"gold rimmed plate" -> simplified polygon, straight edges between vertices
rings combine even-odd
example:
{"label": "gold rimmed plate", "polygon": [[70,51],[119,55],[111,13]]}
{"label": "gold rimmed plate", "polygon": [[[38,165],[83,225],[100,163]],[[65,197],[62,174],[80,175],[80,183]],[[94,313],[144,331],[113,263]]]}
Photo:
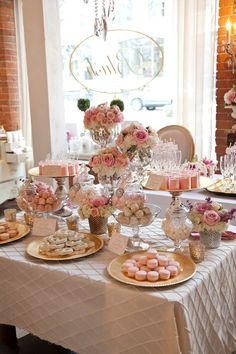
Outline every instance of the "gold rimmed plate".
{"label": "gold rimmed plate", "polygon": [[24,224],[17,222],[8,222],[9,225],[17,228],[18,232],[17,236],[7,239],[9,240],[0,241],[0,245],[9,243],[20,239],[24,237],[29,234],[30,230],[30,227]]}
{"label": "gold rimmed plate", "polygon": [[95,235],[87,233],[84,233],[90,240],[95,242],[95,246],[90,248],[85,252],[80,254],[77,254],[66,256],[49,257],[40,253],[39,248],[42,242],[42,239],[32,241],[27,247],[26,251],[28,255],[33,256],[31,257],[37,258],[42,260],[59,261],[66,260],[70,260],[85,257],[93,254],[99,251],[103,247],[104,243],[102,239]]}
{"label": "gold rimmed plate", "polygon": [[109,275],[113,278],[123,283],[143,287],[166,287],[179,284],[186,281],[191,278],[194,274],[196,270],[196,266],[194,262],[189,258],[183,255],[171,252],[159,251],[157,252],[162,255],[168,256],[169,259],[177,261],[180,263],[181,271],[177,276],[164,281],[160,280],[154,282],[146,281],[138,281],[133,278],[130,278],[123,273],[121,269],[122,265],[126,260],[130,258],[135,254],[145,254],[145,251],[139,251],[131,254],[127,254],[117,257],[111,261],[107,268]]}
{"label": "gold rimmed plate", "polygon": [[234,196],[236,196],[236,190],[230,190],[224,191],[222,188],[223,184],[225,183],[224,179],[220,179],[205,188],[207,189],[206,190],[212,193],[223,195]]}

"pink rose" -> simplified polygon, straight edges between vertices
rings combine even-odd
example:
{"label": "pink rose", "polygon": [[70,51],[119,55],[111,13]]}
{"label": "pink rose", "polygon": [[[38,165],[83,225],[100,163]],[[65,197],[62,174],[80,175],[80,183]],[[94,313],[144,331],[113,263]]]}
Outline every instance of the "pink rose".
{"label": "pink rose", "polygon": [[203,221],[210,226],[214,226],[215,225],[220,221],[220,217],[216,211],[212,210],[206,210],[204,213],[203,217]]}
{"label": "pink rose", "polygon": [[200,214],[204,214],[205,211],[209,209],[209,204],[206,202],[196,202],[195,207],[196,211],[200,213]]}
{"label": "pink rose", "polygon": [[91,214],[91,216],[95,217],[99,216],[99,212],[97,208],[92,208],[90,212]]}
{"label": "pink rose", "polygon": [[115,115],[112,111],[108,111],[107,113],[107,117],[108,119],[113,121],[115,119]]}
{"label": "pink rose", "polygon": [[101,164],[101,158],[98,156],[94,156],[89,163],[90,166],[97,166]]}
{"label": "pink rose", "polygon": [[138,129],[134,131],[133,135],[138,143],[142,143],[141,144],[147,141],[149,136],[146,130],[142,129]]}
{"label": "pink rose", "polygon": [[116,115],[114,119],[115,124],[116,123],[120,123],[123,122],[124,118],[123,114],[121,113],[120,113]]}
{"label": "pink rose", "polygon": [[123,158],[119,158],[119,156],[116,160],[116,162],[117,166],[121,166],[124,167],[128,165],[128,159]]}
{"label": "pink rose", "polygon": [[90,199],[90,203],[94,206],[97,207],[105,205],[108,203],[108,198],[103,196],[95,198],[91,200]]}
{"label": "pink rose", "polygon": [[103,112],[99,112],[96,114],[96,118],[98,122],[102,122],[105,117],[105,114]]}
{"label": "pink rose", "polygon": [[232,104],[232,103],[236,104],[236,91],[233,89],[231,89],[231,90],[227,92],[224,96],[224,100],[226,104]]}
{"label": "pink rose", "polygon": [[115,160],[112,154],[104,154],[102,157],[102,163],[103,163],[108,167],[110,167],[114,165],[115,161]]}
{"label": "pink rose", "polygon": [[100,123],[101,123],[102,126],[106,126],[108,123],[107,118],[108,117],[104,116]]}
{"label": "pink rose", "polygon": [[123,141],[123,135],[121,134],[119,134],[116,140],[115,139],[115,143],[119,146],[122,145]]}

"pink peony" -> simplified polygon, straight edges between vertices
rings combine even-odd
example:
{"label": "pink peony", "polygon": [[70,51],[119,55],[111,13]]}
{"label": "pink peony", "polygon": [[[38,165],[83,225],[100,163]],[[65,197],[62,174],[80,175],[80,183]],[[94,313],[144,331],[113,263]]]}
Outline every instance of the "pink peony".
{"label": "pink peony", "polygon": [[147,141],[149,137],[149,135],[147,131],[143,129],[138,129],[134,131],[133,135],[138,143],[142,143],[141,144]]}
{"label": "pink peony", "polygon": [[214,226],[215,225],[219,222],[220,222],[220,217],[216,211],[212,210],[206,210],[204,213],[203,217],[203,221],[210,226]]}

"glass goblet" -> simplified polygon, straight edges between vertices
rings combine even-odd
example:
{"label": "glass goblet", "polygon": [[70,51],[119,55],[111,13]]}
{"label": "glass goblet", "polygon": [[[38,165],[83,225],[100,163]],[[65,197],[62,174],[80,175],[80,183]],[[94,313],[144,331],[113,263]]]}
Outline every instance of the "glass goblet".
{"label": "glass goblet", "polygon": [[149,244],[146,242],[144,242],[140,236],[140,227],[145,227],[151,224],[161,211],[161,208],[158,206],[153,204],[145,203],[143,207],[138,210],[143,212],[141,212],[141,214],[143,213],[143,216],[139,218],[135,216],[131,216],[129,217],[125,216],[124,212],[117,211],[114,215],[119,224],[120,224],[125,227],[131,228],[132,230],[132,235],[129,240],[128,246],[128,250],[131,251],[141,250],[145,250],[149,248]]}

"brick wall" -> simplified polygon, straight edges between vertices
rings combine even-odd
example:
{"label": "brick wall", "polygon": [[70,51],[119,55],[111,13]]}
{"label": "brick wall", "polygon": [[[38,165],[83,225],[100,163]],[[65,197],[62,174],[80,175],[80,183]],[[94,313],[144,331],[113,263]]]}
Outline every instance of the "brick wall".
{"label": "brick wall", "polygon": [[227,134],[231,131],[231,127],[236,123],[236,120],[231,117],[232,109],[224,109],[224,93],[230,89],[236,82],[236,64],[235,67],[235,73],[232,73],[232,68],[228,67],[227,62],[228,57],[224,52],[222,46],[222,42],[226,40],[226,27],[225,27],[228,17],[232,23],[236,22],[236,12],[234,15],[233,13],[236,8],[236,0],[221,0],[219,1],[218,42],[217,67],[216,80],[216,101],[217,105],[216,110],[216,151],[218,162],[219,160],[219,156],[225,153],[225,149],[227,145]]}
{"label": "brick wall", "polygon": [[17,61],[16,33],[15,30],[14,7],[14,0],[0,0],[0,125],[4,125],[5,130],[17,130],[20,126],[20,116],[19,95],[18,84]]}

